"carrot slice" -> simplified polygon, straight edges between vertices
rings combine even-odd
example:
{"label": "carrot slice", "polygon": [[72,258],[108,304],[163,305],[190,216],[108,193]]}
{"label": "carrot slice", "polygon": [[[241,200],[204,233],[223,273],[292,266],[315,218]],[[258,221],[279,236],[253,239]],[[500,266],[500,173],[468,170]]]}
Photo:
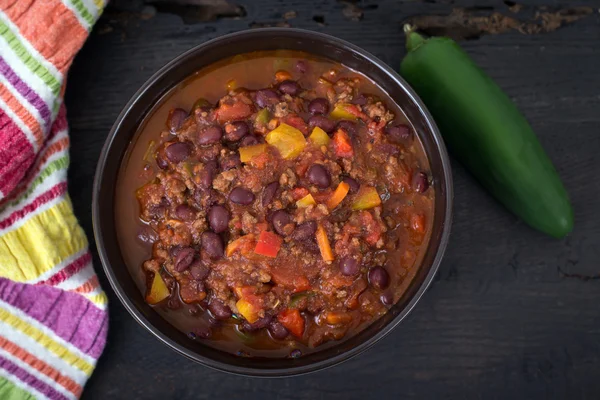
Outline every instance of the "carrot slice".
{"label": "carrot slice", "polygon": [[349,191],[349,184],[345,182],[340,182],[335,191],[328,200],[326,204],[329,209],[332,210],[340,204],[344,199],[347,195]]}
{"label": "carrot slice", "polygon": [[321,253],[321,255],[324,261],[333,261],[334,257],[328,237],[326,232],[322,225],[319,225],[316,232],[316,240]]}

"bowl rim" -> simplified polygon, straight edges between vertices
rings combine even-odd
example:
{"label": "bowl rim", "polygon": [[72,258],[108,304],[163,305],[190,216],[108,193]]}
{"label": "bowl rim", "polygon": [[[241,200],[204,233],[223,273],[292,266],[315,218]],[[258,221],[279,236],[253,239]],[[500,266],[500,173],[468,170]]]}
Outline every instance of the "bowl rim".
{"label": "bowl rim", "polygon": [[[362,353],[389,334],[410,313],[432,282],[438,269],[448,244],[452,221],[453,193],[453,183],[449,156],[436,123],[424,104],[415,92],[403,78],[389,66],[374,55],[347,41],[324,33],[304,29],[269,27],[267,28],[248,29],[216,37],[191,48],[172,59],[151,76],[131,97],[117,117],[106,138],[98,161],[94,178],[92,194],[92,218],[95,243],[102,266],[112,288],[125,308],[135,320],[156,338],[176,352],[191,360],[213,369],[238,375],[257,377],[285,377],[302,375],[332,367]],[[422,114],[426,124],[430,130],[436,147],[439,152],[442,167],[446,200],[445,215],[442,225],[438,249],[429,271],[416,291],[399,314],[371,337],[348,350],[311,364],[269,369],[239,366],[215,360],[189,350],[158,330],[145,317],[125,293],[114,272],[104,245],[102,222],[100,217],[99,196],[105,168],[111,148],[125,118],[140,98],[152,85],[189,56],[225,40],[230,40],[253,33],[258,34],[283,34],[302,35],[309,39],[313,38],[357,53],[367,61],[383,71],[406,93]]]}

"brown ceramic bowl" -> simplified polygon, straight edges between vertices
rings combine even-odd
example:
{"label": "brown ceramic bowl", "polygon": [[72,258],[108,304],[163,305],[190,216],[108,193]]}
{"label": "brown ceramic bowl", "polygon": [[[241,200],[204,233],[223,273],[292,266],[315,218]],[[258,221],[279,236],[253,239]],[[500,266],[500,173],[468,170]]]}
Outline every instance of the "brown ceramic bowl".
{"label": "brown ceramic bowl", "polygon": [[[289,376],[315,371],[337,364],[364,351],[386,335],[406,317],[429,286],[437,270],[448,242],[451,220],[453,191],[449,159],[440,134],[431,116],[417,95],[397,73],[377,58],[352,44],[328,35],[304,30],[281,28],[265,28],[234,33],[204,43],[179,56],[154,74],[135,94],[118,117],[109,134],[99,159],[93,190],[93,218],[96,243],[103,266],[113,288],[125,307],[137,321],[164,343],[186,357],[212,368],[239,374],[258,376]],[[114,217],[115,184],[122,160],[139,126],[153,106],[167,92],[196,71],[224,58],[247,52],[278,49],[298,50],[333,60],[363,73],[382,87],[403,109],[415,128],[429,159],[436,193],[433,229],[427,253],[409,288],[389,312],[356,335],[332,347],[294,359],[242,358],[193,341],[166,321],[147,304],[125,265],[117,239]]]}

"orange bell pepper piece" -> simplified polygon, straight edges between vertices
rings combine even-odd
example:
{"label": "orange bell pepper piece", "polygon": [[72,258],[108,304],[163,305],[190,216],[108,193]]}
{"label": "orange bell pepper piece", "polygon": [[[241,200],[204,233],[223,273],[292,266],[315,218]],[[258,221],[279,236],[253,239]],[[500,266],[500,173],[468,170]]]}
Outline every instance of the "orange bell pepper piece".
{"label": "orange bell pepper piece", "polygon": [[338,129],[334,134],[333,139],[333,145],[335,154],[339,157],[350,158],[354,156],[353,149],[350,138],[346,132],[342,129]]}
{"label": "orange bell pepper piece", "polygon": [[322,257],[324,261],[332,261],[335,259],[332,251],[330,243],[325,230],[322,225],[319,224],[316,233],[316,240]]}
{"label": "orange bell pepper piece", "polygon": [[305,322],[298,309],[286,309],[282,311],[277,315],[278,321],[285,327],[295,336],[299,338],[303,336],[305,326]]}

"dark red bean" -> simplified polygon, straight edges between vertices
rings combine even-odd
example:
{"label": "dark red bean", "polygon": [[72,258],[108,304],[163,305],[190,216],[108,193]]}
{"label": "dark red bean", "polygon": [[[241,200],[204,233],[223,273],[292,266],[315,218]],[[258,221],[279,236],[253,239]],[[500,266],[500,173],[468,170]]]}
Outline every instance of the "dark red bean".
{"label": "dark red bean", "polygon": [[427,175],[423,172],[417,172],[413,177],[412,182],[412,186],[413,190],[419,193],[423,193],[428,190],[429,184]]}
{"label": "dark red bean", "polygon": [[295,65],[295,69],[299,72],[301,73],[305,73],[307,72],[309,67],[307,62],[304,60],[298,60]]}
{"label": "dark red bean", "polygon": [[386,289],[389,285],[390,278],[388,272],[382,267],[374,267],[369,270],[368,275],[369,283],[377,289],[382,290]]}
{"label": "dark red bean", "polygon": [[197,212],[197,210],[190,206],[185,204],[180,204],[175,210],[175,214],[177,218],[183,221],[191,221],[195,219]]}
{"label": "dark red bean", "polygon": [[231,142],[235,142],[241,139],[250,132],[247,123],[243,121],[236,121],[230,123],[225,126],[225,134],[224,136],[226,140]]}
{"label": "dark red bean", "polygon": [[275,104],[279,102],[279,97],[277,93],[273,90],[269,89],[263,89],[256,92],[256,102],[259,107],[262,108]]}
{"label": "dark red bean", "polygon": [[165,150],[166,157],[173,163],[178,163],[183,161],[187,159],[190,155],[192,151],[191,145],[186,142],[177,142],[168,146]]}
{"label": "dark red bean", "polygon": [[339,121],[336,127],[337,129],[341,129],[345,131],[349,136],[354,136],[357,132],[357,127],[355,123],[351,121],[346,120],[342,120],[340,121]]}
{"label": "dark red bean", "polygon": [[358,96],[354,97],[351,103],[357,105],[366,105],[368,101],[367,97],[363,94],[359,94]]}
{"label": "dark red bean", "polygon": [[217,298],[212,298],[208,306],[208,308],[214,318],[218,320],[226,320],[232,317],[232,313],[231,309],[220,300],[216,299]]}
{"label": "dark red bean", "polygon": [[272,320],[272,316],[268,315],[264,317],[259,319],[253,323],[249,323],[248,321],[244,321],[242,324],[242,329],[245,331],[250,332],[265,328],[266,327],[270,324]]}
{"label": "dark red bean", "polygon": [[190,273],[194,279],[200,281],[205,279],[209,275],[211,270],[210,269],[207,265],[203,264],[200,260],[197,260],[193,262],[189,268]]}
{"label": "dark red bean", "polygon": [[175,108],[170,110],[167,120],[167,127],[172,134],[176,133],[180,128],[187,117],[188,113],[184,110],[180,108]]}
{"label": "dark red bean", "polygon": [[302,352],[299,349],[295,349],[290,352],[290,358],[294,358],[294,359],[298,358],[302,356]]}
{"label": "dark red bean", "polygon": [[236,204],[245,205],[249,205],[256,199],[253,193],[247,189],[240,187],[236,187],[230,192],[229,197],[230,201]]}
{"label": "dark red bean", "polygon": [[199,134],[198,144],[202,145],[210,145],[218,143],[223,135],[222,128],[219,126],[210,126],[203,129]]}
{"label": "dark red bean", "polygon": [[314,115],[308,119],[308,124],[312,131],[313,127],[318,127],[327,133],[330,133],[334,131],[336,125],[335,122],[322,115]]}
{"label": "dark red bean", "polygon": [[158,240],[159,236],[157,232],[149,226],[145,225],[138,230],[138,234],[137,236],[138,240],[144,244],[152,244]]}
{"label": "dark red bean", "polygon": [[213,232],[207,231],[202,234],[201,238],[201,242],[202,248],[207,255],[211,258],[216,259],[222,257],[224,252],[224,246],[222,238],[217,234]]}
{"label": "dark red bean", "polygon": [[237,168],[241,166],[241,162],[240,158],[239,153],[234,153],[223,157],[220,160],[220,167],[222,171],[226,171],[232,169]]}
{"label": "dark red bean", "polygon": [[259,139],[254,135],[247,135],[243,137],[240,143],[241,148],[242,147],[254,145],[259,144]]}
{"label": "dark red bean", "polygon": [[360,271],[360,266],[359,261],[354,258],[350,256],[345,256],[340,262],[340,270],[342,274],[348,276],[352,276],[357,275]]}
{"label": "dark red bean", "polygon": [[188,268],[191,264],[193,260],[195,254],[195,250],[190,247],[184,247],[179,250],[176,256],[174,264],[175,264],[175,270],[178,272],[182,272]]}
{"label": "dark red bean", "polygon": [[210,328],[205,326],[201,326],[196,328],[191,332],[195,337],[203,339],[207,339],[211,337],[212,336],[212,332]]}
{"label": "dark red bean", "polygon": [[285,94],[289,94],[290,96],[294,96],[298,94],[300,91],[300,87],[297,82],[296,82],[292,80],[283,80],[278,86],[279,91],[280,91]]}
{"label": "dark red bean", "polygon": [[348,176],[345,177],[341,180],[349,185],[349,193],[352,194],[357,193],[360,188],[360,184],[354,179]]}
{"label": "dark red bean", "polygon": [[165,159],[161,152],[157,152],[156,157],[156,161],[157,165],[159,168],[164,170],[165,169],[168,167],[168,163]]}
{"label": "dark red bean", "polygon": [[269,325],[268,330],[269,333],[272,338],[276,340],[282,340],[286,338],[288,336],[289,332],[280,322],[276,321],[272,321]]}
{"label": "dark red bean", "polygon": [[216,175],[218,168],[216,161],[212,160],[204,164],[204,167],[200,173],[200,182],[199,186],[204,189],[208,189],[208,188],[212,187],[212,183],[215,175]]}
{"label": "dark red bean", "polygon": [[409,141],[412,137],[412,131],[410,127],[404,124],[398,124],[396,125],[387,125],[384,130],[385,134],[386,134],[390,141],[397,143],[405,143]]}
{"label": "dark red bean", "polygon": [[310,182],[318,187],[322,189],[328,188],[331,184],[331,176],[328,170],[324,166],[319,164],[315,164],[308,169],[307,176]]}
{"label": "dark red bean", "polygon": [[389,292],[386,292],[382,294],[381,293],[380,300],[384,306],[392,306],[394,301],[393,294]]}
{"label": "dark red bean", "polygon": [[230,218],[229,212],[224,206],[220,205],[215,205],[210,208],[208,216],[209,224],[212,230],[216,233],[221,233],[227,231]]}
{"label": "dark red bean", "polygon": [[294,224],[290,215],[286,212],[282,210],[278,210],[273,213],[272,218],[272,222],[274,229],[279,235],[283,236],[287,236],[291,234],[294,230]]}
{"label": "dark red bean", "polygon": [[327,99],[323,98],[317,98],[313,100],[308,104],[308,110],[311,114],[315,115],[319,114],[323,115],[328,113],[329,111],[329,103]]}
{"label": "dark red bean", "polygon": [[299,241],[303,241],[313,237],[317,229],[317,225],[315,221],[307,221],[297,226],[292,235],[292,239]]}
{"label": "dark red bean", "polygon": [[278,181],[276,181],[269,184],[264,188],[262,196],[262,206],[265,207],[270,204],[273,200],[280,185]]}

